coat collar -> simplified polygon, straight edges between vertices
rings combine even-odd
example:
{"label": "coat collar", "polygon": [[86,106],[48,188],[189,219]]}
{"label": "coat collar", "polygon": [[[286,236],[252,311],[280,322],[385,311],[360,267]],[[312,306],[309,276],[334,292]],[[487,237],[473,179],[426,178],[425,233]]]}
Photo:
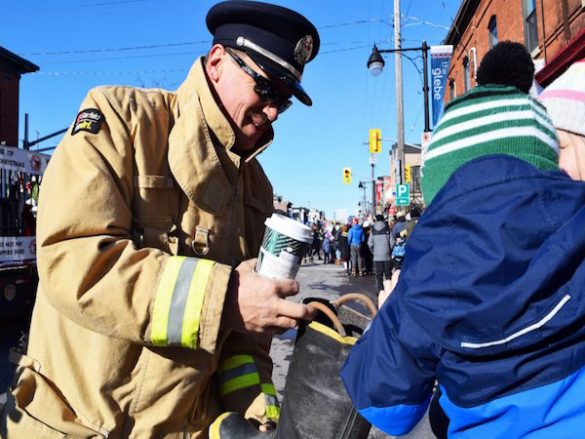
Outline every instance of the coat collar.
{"label": "coat collar", "polygon": [[217,102],[210,88],[204,71],[203,58],[200,58],[192,68],[186,80],[178,89],[174,106],[175,122],[170,132],[168,160],[170,168],[178,184],[191,200],[205,210],[217,214],[223,212],[239,181],[241,174],[238,169],[253,158],[270,144],[274,131],[269,131],[259,147],[251,154],[245,158],[245,163],[241,163],[241,157],[232,151],[235,144],[235,134],[229,122]]}
{"label": "coat collar", "polygon": [[[221,103],[218,103],[208,83],[204,66],[205,58],[201,57],[193,65],[187,78],[177,91],[179,106],[183,103],[187,104],[192,99],[198,98],[205,121],[217,140],[226,150],[231,152],[237,146],[235,143],[236,137],[233,129],[228,119],[222,111]],[[272,141],[275,134],[271,126],[266,133],[259,139],[258,146],[249,154],[243,157],[246,162],[254,158],[268,147]],[[232,153],[230,156],[234,162],[239,163],[240,156]]]}

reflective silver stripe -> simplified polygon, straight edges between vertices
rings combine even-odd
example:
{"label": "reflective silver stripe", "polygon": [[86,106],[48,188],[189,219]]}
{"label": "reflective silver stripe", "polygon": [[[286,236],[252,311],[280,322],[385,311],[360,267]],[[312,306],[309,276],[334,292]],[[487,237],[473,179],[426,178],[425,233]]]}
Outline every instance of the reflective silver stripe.
{"label": "reflective silver stripe", "polygon": [[512,340],[542,327],[556,315],[567,302],[571,299],[571,295],[565,295],[557,305],[543,318],[539,321],[503,339],[483,343],[461,342],[461,347],[475,349],[487,347],[504,344]]}
{"label": "reflective silver stripe", "polygon": [[221,382],[225,382],[236,377],[244,375],[251,373],[257,372],[255,364],[246,364],[241,366],[231,369],[225,371],[221,373],[218,373],[218,377]]}
{"label": "reflective silver stripe", "polygon": [[279,403],[277,397],[265,393],[264,396],[266,405],[268,406],[272,406],[279,407]]}
{"label": "reflective silver stripe", "polygon": [[254,43],[242,36],[239,36],[236,40],[236,44],[241,47],[249,48],[278,64],[290,71],[297,80],[300,81],[302,76],[300,72],[292,65],[271,52],[268,51]]}
{"label": "reflective silver stripe", "polygon": [[174,288],[171,302],[167,330],[167,339],[168,345],[182,345],[182,334],[184,317],[186,305],[188,299],[192,278],[195,272],[198,260],[194,258],[186,258],[182,264]]}

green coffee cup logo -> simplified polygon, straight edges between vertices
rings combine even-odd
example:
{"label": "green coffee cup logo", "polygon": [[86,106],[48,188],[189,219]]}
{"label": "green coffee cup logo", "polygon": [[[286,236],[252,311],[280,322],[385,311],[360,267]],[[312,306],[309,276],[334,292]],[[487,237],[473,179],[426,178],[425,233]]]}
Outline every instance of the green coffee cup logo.
{"label": "green coffee cup logo", "polygon": [[283,251],[296,256],[301,259],[303,258],[308,245],[307,243],[301,242],[280,233],[268,227],[267,226],[263,239],[262,246],[266,251],[279,258],[281,252]]}

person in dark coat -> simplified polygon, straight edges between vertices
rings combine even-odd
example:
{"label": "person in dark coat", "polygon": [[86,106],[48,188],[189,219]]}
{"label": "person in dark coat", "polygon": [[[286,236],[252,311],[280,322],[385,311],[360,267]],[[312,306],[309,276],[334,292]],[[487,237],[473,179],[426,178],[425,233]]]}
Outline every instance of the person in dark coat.
{"label": "person in dark coat", "polygon": [[378,293],[384,289],[383,280],[385,279],[390,280],[392,272],[391,257],[391,232],[384,219],[383,215],[379,214],[376,217],[376,221],[372,227],[368,241],[368,246],[373,256],[374,270],[376,278],[376,284]]}
{"label": "person in dark coat", "polygon": [[397,212],[396,216],[396,220],[392,228],[392,236],[394,239],[399,236],[403,229],[405,228],[406,224],[405,211],[401,210]]}
{"label": "person in dark coat", "polygon": [[340,259],[342,262],[344,268],[349,276],[350,273],[350,263],[349,265],[350,257],[350,252],[348,240],[348,235],[349,227],[346,223],[341,228],[341,232],[339,236],[338,243],[339,248],[340,252]]}

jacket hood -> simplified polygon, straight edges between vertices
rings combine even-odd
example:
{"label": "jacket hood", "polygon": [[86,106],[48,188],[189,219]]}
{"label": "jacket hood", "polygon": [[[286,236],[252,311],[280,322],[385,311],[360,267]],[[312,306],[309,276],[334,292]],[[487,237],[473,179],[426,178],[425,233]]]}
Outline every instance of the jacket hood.
{"label": "jacket hood", "polygon": [[408,242],[408,249],[395,300],[401,300],[413,319],[424,322],[430,336],[443,348],[469,356],[480,356],[525,349],[552,337],[569,324],[577,324],[585,313],[584,301],[580,290],[585,280],[585,268],[582,262],[585,251],[585,236],[582,232],[585,221],[585,183],[572,181],[561,171],[541,171],[518,159],[502,156],[488,156],[468,163],[455,172],[421,218]]}
{"label": "jacket hood", "polygon": [[387,227],[385,222],[381,221],[376,221],[373,226],[374,230],[378,231],[382,231],[383,229]]}

